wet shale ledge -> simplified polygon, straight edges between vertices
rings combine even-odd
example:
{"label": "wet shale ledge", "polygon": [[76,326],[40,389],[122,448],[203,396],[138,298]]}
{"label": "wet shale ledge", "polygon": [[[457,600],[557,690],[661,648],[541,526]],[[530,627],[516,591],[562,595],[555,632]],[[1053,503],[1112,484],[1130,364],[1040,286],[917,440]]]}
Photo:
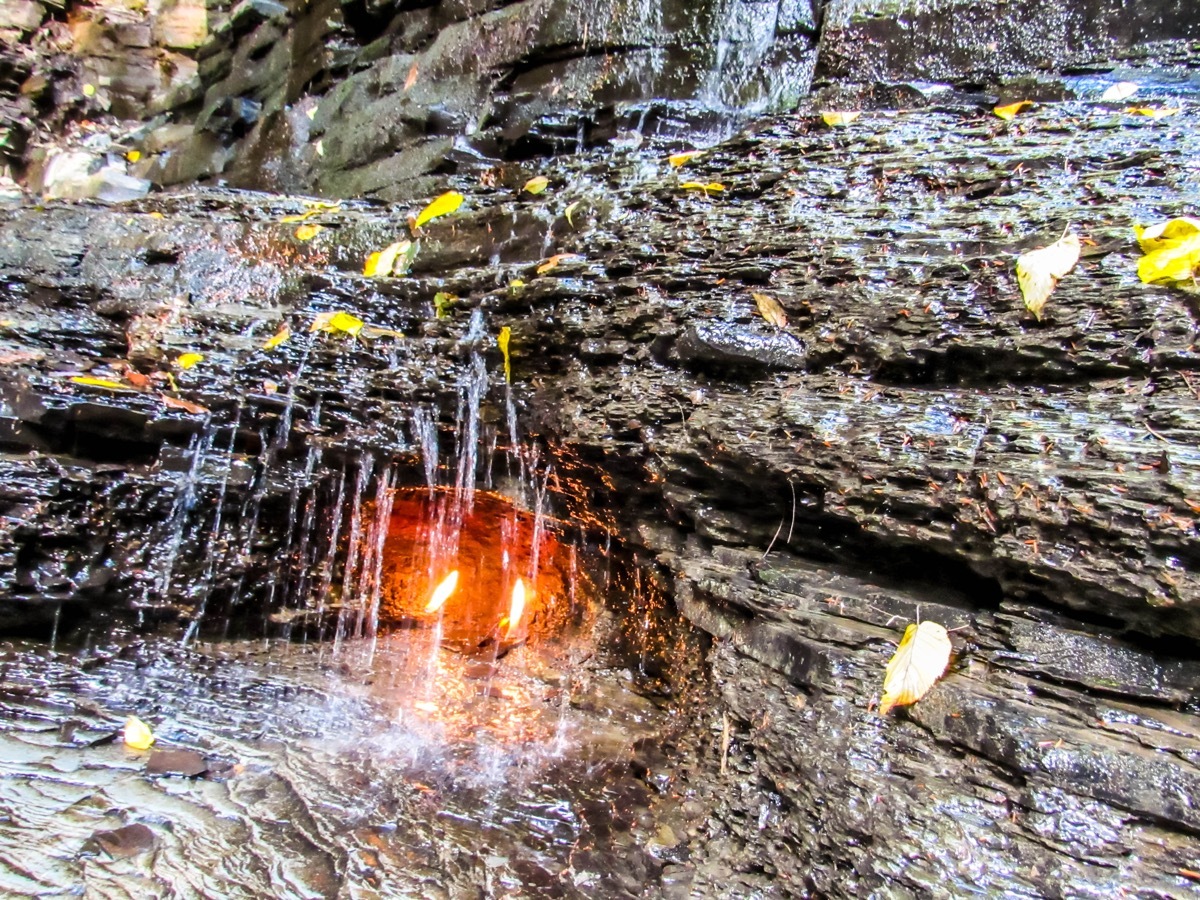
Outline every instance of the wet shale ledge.
{"label": "wet shale ledge", "polygon": [[[766,119],[676,170],[663,146],[492,166],[485,177],[452,176],[412,203],[329,202],[203,188],[114,206],[9,204],[0,214],[0,270],[5,291],[1,583],[7,627],[37,632],[132,607],[176,630],[195,620],[200,593],[225,614],[259,621],[314,594],[287,593],[304,553],[290,536],[295,508],[336,509],[328,486],[364,471],[369,495],[386,460],[423,483],[420,414],[450,451],[469,402],[501,447],[509,442],[509,397],[522,441],[544,447],[571,511],[600,517],[686,617],[710,636],[711,705],[672,747],[672,789],[701,805],[703,825],[674,834],[673,872],[699,894],[861,896],[872,891],[955,897],[971,889],[1025,896],[1174,895],[1194,889],[1200,824],[1190,799],[1197,786],[1197,515],[1200,504],[1193,296],[1139,281],[1132,227],[1196,209],[1200,132],[1191,95],[1152,104],[1180,111],[1154,118],[1102,99],[1104,79],[1079,83],[1075,99],[1040,103],[1007,122],[976,103],[866,112],[845,128],[828,128],[817,113]],[[918,704],[878,716],[883,669],[906,625],[919,619],[952,629],[949,671]],[[1083,256],[1035,320],[1022,305],[1012,265],[1017,253],[1054,242],[1071,225],[1086,238]],[[366,257],[400,240],[414,244],[406,276],[363,277]],[[228,529],[254,509],[254,537],[241,554],[206,541],[219,510]],[[173,515],[192,508],[197,542],[174,549],[170,590],[159,591]],[[462,208],[413,230],[408,222],[438,192],[462,192]],[[310,328],[340,312],[361,322],[357,334]],[[765,322],[755,293],[774,299],[788,324]]]}

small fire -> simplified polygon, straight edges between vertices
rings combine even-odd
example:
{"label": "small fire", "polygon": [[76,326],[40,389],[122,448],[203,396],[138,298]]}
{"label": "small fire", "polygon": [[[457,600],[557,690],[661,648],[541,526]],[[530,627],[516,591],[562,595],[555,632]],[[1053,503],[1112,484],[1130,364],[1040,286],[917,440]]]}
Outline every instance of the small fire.
{"label": "small fire", "polygon": [[526,596],[523,582],[519,577],[514,584],[509,611],[506,618],[507,626],[505,637],[511,637],[519,622],[524,611]]}
{"label": "small fire", "polygon": [[452,570],[435,589],[429,602],[424,611],[426,615],[439,611],[457,587],[459,575],[458,570]]}

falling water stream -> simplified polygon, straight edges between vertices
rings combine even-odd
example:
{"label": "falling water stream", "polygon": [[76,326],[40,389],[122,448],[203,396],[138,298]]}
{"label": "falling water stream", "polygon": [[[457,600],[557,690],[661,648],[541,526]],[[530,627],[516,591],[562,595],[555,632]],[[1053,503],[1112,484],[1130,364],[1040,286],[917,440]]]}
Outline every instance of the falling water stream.
{"label": "falling water stream", "polygon": [[[631,774],[630,753],[675,728],[691,637],[639,575],[615,577],[633,565],[593,523],[576,523],[550,489],[554,458],[522,438],[511,389],[489,372],[479,348],[488,337],[486,317],[476,310],[466,327],[456,409],[419,404],[399,414],[413,437],[405,458],[364,448],[331,468],[315,443],[289,461],[296,440],[294,406],[308,352],[301,357],[275,425],[258,427],[259,453],[240,502],[228,488],[245,466],[235,444],[248,419],[241,404],[227,433],[209,419],[188,445],[142,606],[197,599],[180,628],[95,628],[56,645],[12,643],[0,653],[0,703],[11,726],[0,739],[0,893],[49,896],[312,897],[447,897],[547,892],[619,896],[652,833],[650,788]],[[259,550],[270,486],[289,484],[282,507],[286,539],[262,584],[237,575],[230,602],[215,604],[217,555],[248,560]],[[121,723],[132,714],[150,724],[158,740],[152,752],[130,750],[121,743]],[[254,627],[229,612],[251,593],[266,604]],[[504,408],[503,426],[482,422],[484,401]],[[453,572],[453,586],[434,609],[429,599]],[[320,424],[320,403],[304,412],[310,430]]]}

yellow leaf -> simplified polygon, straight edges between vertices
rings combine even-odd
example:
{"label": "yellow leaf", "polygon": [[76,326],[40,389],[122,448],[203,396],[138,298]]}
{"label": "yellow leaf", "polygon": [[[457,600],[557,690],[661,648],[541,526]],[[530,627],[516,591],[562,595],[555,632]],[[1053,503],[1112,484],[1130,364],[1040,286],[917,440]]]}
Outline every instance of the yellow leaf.
{"label": "yellow leaf", "polygon": [[125,746],[133,750],[142,751],[148,750],[155,741],[151,728],[135,716],[129,716],[124,724],[123,733],[123,739]]}
{"label": "yellow leaf", "polygon": [[533,195],[540,194],[546,190],[549,184],[549,179],[545,176],[535,176],[527,181],[523,187],[523,191]]}
{"label": "yellow leaf", "polygon": [[1156,120],[1179,113],[1182,108],[1159,107],[1161,108],[1143,107],[1130,107],[1125,110],[1126,114],[1148,117]]}
{"label": "yellow leaf", "polygon": [[418,215],[413,224],[414,230],[426,224],[434,219],[454,212],[460,208],[464,201],[464,195],[455,191],[449,191],[439,196],[429,203]]}
{"label": "yellow leaf", "polygon": [[551,257],[544,263],[538,266],[536,270],[536,274],[544,274],[554,269],[563,261],[568,260],[581,258],[579,254],[569,253],[555,255]]}
{"label": "yellow leaf", "polygon": [[706,193],[713,192],[720,192],[726,190],[725,184],[717,182],[704,183],[696,181],[689,181],[681,184],[680,187],[685,190],[700,190]]}
{"label": "yellow leaf", "polygon": [[283,224],[303,223],[314,213],[310,212],[303,214],[294,214],[283,217],[280,221]]}
{"label": "yellow leaf", "polygon": [[674,154],[668,157],[668,161],[671,166],[675,168],[679,168],[688,163],[703,156],[705,151],[701,150],[693,150]]}
{"label": "yellow leaf", "polygon": [[128,384],[110,379],[88,376],[74,376],[69,379],[73,383],[86,386],[97,387],[117,391],[128,391],[133,390]]}
{"label": "yellow leaf", "polygon": [[434,296],[433,300],[436,317],[440,319],[446,318],[449,313],[449,307],[458,300],[457,296],[451,293],[445,292],[437,292]]}
{"label": "yellow leaf", "polygon": [[291,330],[287,323],[283,323],[275,335],[268,339],[263,346],[263,350],[268,351],[273,350],[288,340],[291,336]]}
{"label": "yellow leaf", "polygon": [[566,207],[564,213],[569,225],[573,228],[573,224],[572,215],[576,209],[580,206],[580,201],[574,201]]}
{"label": "yellow leaf", "polygon": [[320,313],[315,319],[310,329],[310,333],[319,331],[334,334],[343,333],[352,336],[358,336],[362,330],[365,324],[363,320],[349,313],[342,311]]}
{"label": "yellow leaf", "polygon": [[312,239],[323,230],[323,226],[316,224],[303,224],[298,227],[294,233],[295,238],[300,241],[307,241]]}
{"label": "yellow leaf", "polygon": [[752,293],[752,297],[755,301],[759,312],[763,319],[777,328],[782,329],[786,328],[788,324],[788,319],[780,303],[774,298],[768,295],[760,293]]}
{"label": "yellow leaf", "polygon": [[204,355],[193,352],[188,352],[180,355],[176,360],[176,364],[180,369],[187,370],[193,367],[204,359]]}
{"label": "yellow leaf", "polygon": [[505,376],[506,382],[511,383],[511,371],[509,347],[511,334],[511,329],[507,326],[502,327],[497,340],[498,345],[503,355]]}
{"label": "yellow leaf", "polygon": [[1045,304],[1060,279],[1070,272],[1078,261],[1080,254],[1080,240],[1076,234],[1070,233],[1051,245],[1027,252],[1018,257],[1016,267],[1018,282],[1026,308],[1040,321]]}
{"label": "yellow leaf", "polygon": [[90,98],[95,96],[96,92],[96,87],[89,83],[85,83],[82,87],[82,92],[84,96]]}
{"label": "yellow leaf", "polygon": [[884,681],[884,691],[879,708],[880,715],[886,715],[894,706],[914,704],[924,696],[946,669],[953,647],[946,629],[942,625],[929,621],[918,624],[909,624],[894,654],[886,666]]}
{"label": "yellow leaf", "polygon": [[1189,217],[1179,217],[1147,227],[1133,225],[1141,249],[1146,253],[1176,245],[1181,241],[1200,234],[1200,219]]}
{"label": "yellow leaf", "polygon": [[163,219],[166,217],[160,212],[155,211],[148,214],[151,218],[159,219]]}
{"label": "yellow leaf", "polygon": [[1139,90],[1139,85],[1133,82],[1124,81],[1112,84],[1105,90],[1101,97],[1102,101],[1118,102],[1129,98]]}
{"label": "yellow leaf", "polygon": [[413,246],[410,241],[404,240],[391,244],[383,250],[370,254],[364,266],[363,275],[370,277],[385,277],[394,273],[400,275],[407,273],[408,264],[403,264],[397,268],[397,261],[401,254],[409,255]]}
{"label": "yellow leaf", "polygon": [[306,199],[302,201],[304,205],[310,208],[314,213],[318,211],[336,211],[341,209],[341,201],[331,202],[316,200]]}
{"label": "yellow leaf", "polygon": [[1138,265],[1138,276],[1144,283],[1184,285],[1194,282],[1200,270],[1200,220],[1189,217],[1180,217],[1145,228],[1135,225],[1134,230],[1140,245],[1145,253]]}
{"label": "yellow leaf", "polygon": [[1033,101],[1023,100],[1015,103],[996,106],[993,111],[995,115],[1002,119],[1007,121],[1013,119],[1019,113],[1033,105]]}
{"label": "yellow leaf", "polygon": [[127,152],[125,155],[126,160],[131,163],[135,163],[139,161],[141,157],[141,152],[135,149]]}
{"label": "yellow leaf", "polygon": [[510,293],[516,294],[521,292],[525,288],[526,284],[522,279],[512,279],[508,286]]}
{"label": "yellow leaf", "polygon": [[829,111],[821,113],[821,118],[826,125],[832,127],[844,127],[850,124],[861,115],[861,111]]}

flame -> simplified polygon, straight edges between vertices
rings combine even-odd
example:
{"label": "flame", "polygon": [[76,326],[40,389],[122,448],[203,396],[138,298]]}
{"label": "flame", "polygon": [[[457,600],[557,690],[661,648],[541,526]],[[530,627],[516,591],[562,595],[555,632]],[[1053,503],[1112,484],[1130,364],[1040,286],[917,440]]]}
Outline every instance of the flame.
{"label": "flame", "polygon": [[457,585],[459,574],[457,570],[452,570],[435,589],[429,602],[424,611],[426,615],[439,611],[453,593]]}
{"label": "flame", "polygon": [[512,597],[508,614],[506,618],[507,626],[505,637],[510,637],[518,625],[524,610],[526,598],[524,583],[518,577],[513,587]]}

